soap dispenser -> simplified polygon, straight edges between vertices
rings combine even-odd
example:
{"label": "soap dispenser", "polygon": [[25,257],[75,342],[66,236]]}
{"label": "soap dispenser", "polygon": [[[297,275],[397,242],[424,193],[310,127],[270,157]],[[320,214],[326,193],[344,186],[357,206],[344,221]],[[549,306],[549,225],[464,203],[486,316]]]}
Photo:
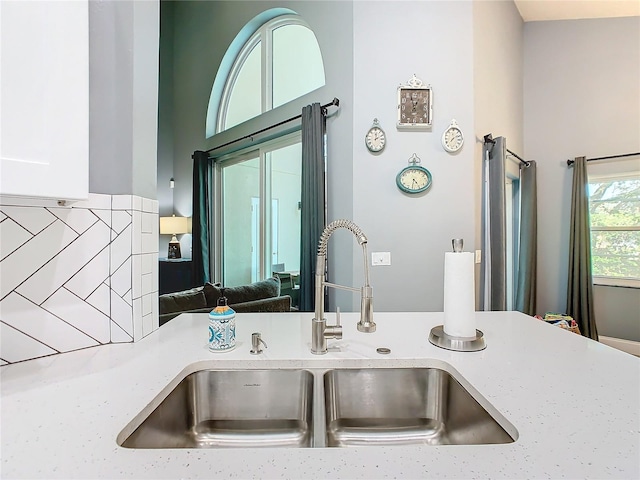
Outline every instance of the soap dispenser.
{"label": "soap dispenser", "polygon": [[209,351],[214,352],[220,352],[229,351],[235,348],[236,344],[235,331],[235,311],[227,305],[227,299],[224,294],[224,289],[221,289],[221,296],[218,298],[217,305],[209,314]]}

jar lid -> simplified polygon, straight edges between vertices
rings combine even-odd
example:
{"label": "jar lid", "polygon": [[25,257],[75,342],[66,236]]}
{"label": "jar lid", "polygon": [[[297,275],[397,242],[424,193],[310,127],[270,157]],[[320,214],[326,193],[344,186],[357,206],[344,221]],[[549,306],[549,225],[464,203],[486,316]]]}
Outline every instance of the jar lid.
{"label": "jar lid", "polygon": [[222,317],[231,315],[235,314],[235,312],[232,308],[227,305],[221,305],[223,306],[218,306],[213,309],[209,314],[209,317]]}

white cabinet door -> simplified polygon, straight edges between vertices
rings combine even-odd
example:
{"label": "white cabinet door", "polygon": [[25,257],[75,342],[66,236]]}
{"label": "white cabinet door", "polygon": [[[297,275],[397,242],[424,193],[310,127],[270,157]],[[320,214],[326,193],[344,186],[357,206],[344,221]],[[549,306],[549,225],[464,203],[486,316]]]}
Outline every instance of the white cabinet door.
{"label": "white cabinet door", "polygon": [[0,0],[0,195],[10,195],[64,199],[84,199],[88,197],[89,112],[89,75],[88,0],[49,1]]}

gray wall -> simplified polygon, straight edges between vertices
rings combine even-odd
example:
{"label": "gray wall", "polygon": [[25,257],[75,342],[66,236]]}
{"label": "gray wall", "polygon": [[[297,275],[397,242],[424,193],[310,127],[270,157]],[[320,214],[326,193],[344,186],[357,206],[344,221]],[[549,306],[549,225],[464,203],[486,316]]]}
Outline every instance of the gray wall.
{"label": "gray wall", "polygon": [[640,296],[637,289],[605,286],[594,286],[594,308],[597,321],[598,335],[635,341],[640,341]]}
{"label": "gray wall", "polygon": [[96,193],[130,194],[132,186],[132,122],[133,100],[131,87],[132,49],[128,48],[121,49],[115,39],[119,38],[123,45],[133,45],[133,4],[129,2],[89,2],[90,108],[90,120],[89,125],[90,139],[89,192]]}
{"label": "gray wall", "polygon": [[[354,2],[354,100],[353,145],[343,147],[353,157],[353,218],[369,237],[369,251],[391,251],[391,265],[371,268],[371,280],[374,287],[375,309],[379,311],[441,311],[443,307],[444,252],[451,250],[451,238],[466,238],[468,250],[474,247],[474,198],[473,37],[472,3],[468,2],[389,2]],[[433,128],[428,131],[405,131],[397,129],[397,86],[406,83],[413,74],[433,88]],[[407,163],[414,152],[433,176],[433,185],[425,194],[412,196],[402,193],[396,186],[396,175]],[[467,137],[464,147],[456,156],[446,153],[441,145],[441,135],[454,117]],[[378,118],[388,137],[387,144],[381,155],[370,155],[364,145],[364,137],[374,118]],[[362,262],[359,255],[353,263],[354,278],[362,279]],[[413,30],[412,24],[421,26]]]}
{"label": "gray wall", "polygon": [[[624,18],[525,23],[524,62],[524,132],[526,157],[538,161],[539,256],[538,273],[538,311],[564,311],[566,306],[566,291],[572,170],[567,168],[566,160],[578,156],[596,157],[640,151],[640,18]],[[640,341],[640,314],[637,308],[640,289],[617,288],[612,295],[611,287],[596,287],[594,292],[599,334]]]}
{"label": "gray wall", "polygon": [[[523,155],[523,62],[522,57],[524,24],[513,1],[494,1],[490,2],[473,2],[474,32],[474,110],[475,132],[474,144],[475,154],[475,188],[474,199],[482,198],[482,156],[484,135],[491,133],[494,137],[505,137],[508,148],[516,153]],[[481,219],[482,201],[476,200],[475,205],[476,231],[475,229],[476,248],[480,249],[482,245],[481,230],[482,223]],[[520,164],[508,157],[508,171],[517,173]],[[477,264],[476,285],[480,280],[480,268]]]}
{"label": "gray wall", "polygon": [[152,199],[156,198],[157,130],[157,107],[158,103],[157,84],[159,20],[159,1],[90,1],[89,6],[89,76],[90,80],[89,165],[89,192],[94,193],[117,194],[133,194]]}
{"label": "gray wall", "polygon": [[[473,44],[474,54],[474,108],[477,140],[481,140],[485,134],[492,133],[494,137],[501,136],[506,137],[508,147],[515,152],[523,154],[523,61],[522,57],[524,24],[514,3],[510,1],[474,2],[473,10],[474,26]],[[476,146],[476,156],[481,159],[482,141],[477,141]]]}
{"label": "gray wall", "polygon": [[[170,188],[170,180],[174,175],[173,164],[174,160],[173,129],[173,27],[173,15],[174,3],[163,1],[160,5],[161,14],[160,19],[160,39],[158,97],[158,131],[157,154],[157,198],[159,202],[159,213],[160,217],[173,215],[173,198],[174,190]],[[159,239],[159,257],[166,257],[170,238],[168,235],[161,235]],[[190,257],[185,250],[183,257]]]}

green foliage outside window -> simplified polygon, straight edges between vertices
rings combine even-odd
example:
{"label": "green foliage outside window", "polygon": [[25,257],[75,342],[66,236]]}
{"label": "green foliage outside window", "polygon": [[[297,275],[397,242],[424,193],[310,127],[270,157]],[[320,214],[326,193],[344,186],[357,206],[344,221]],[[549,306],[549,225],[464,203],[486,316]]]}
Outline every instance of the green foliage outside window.
{"label": "green foliage outside window", "polygon": [[593,275],[607,277],[640,279],[640,176],[628,176],[623,178],[609,179],[602,179],[590,182],[589,189],[590,205],[591,239]]}

